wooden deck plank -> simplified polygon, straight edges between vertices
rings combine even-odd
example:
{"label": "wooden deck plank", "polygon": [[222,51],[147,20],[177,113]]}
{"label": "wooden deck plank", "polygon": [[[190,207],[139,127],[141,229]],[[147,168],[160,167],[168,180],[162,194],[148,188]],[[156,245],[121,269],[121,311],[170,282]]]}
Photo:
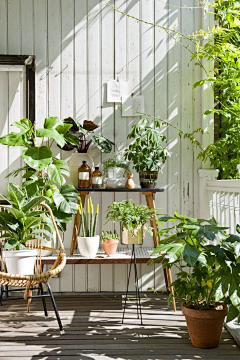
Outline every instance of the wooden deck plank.
{"label": "wooden deck plank", "polygon": [[21,300],[17,301],[5,301],[0,309],[0,360],[34,359],[63,360],[108,360],[112,359],[121,360],[194,360],[198,359],[205,360],[239,360],[240,351],[236,343],[227,331],[223,330],[222,337],[218,348],[209,350],[195,348],[191,346],[184,317],[178,307],[177,312],[173,312],[171,308],[168,309],[166,303],[167,299],[166,295],[151,296],[142,299],[143,319],[143,326],[136,317],[136,308],[133,295],[130,295],[130,300],[127,305],[126,320],[123,325],[121,321],[124,296],[118,295],[103,295],[99,294],[93,295],[84,294],[79,296],[56,296],[56,300],[64,326],[66,335],[60,336],[58,326],[48,298],[49,319],[44,319],[41,301],[34,299],[30,314],[26,314],[26,302]]}

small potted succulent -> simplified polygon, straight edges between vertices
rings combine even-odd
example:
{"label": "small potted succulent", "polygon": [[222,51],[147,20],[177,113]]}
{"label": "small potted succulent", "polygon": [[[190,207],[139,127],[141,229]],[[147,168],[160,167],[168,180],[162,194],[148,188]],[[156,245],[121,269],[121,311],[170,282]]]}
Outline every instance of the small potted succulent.
{"label": "small potted succulent", "polygon": [[114,232],[110,231],[102,231],[101,238],[101,242],[102,244],[106,255],[114,255],[116,252],[118,246],[119,240],[119,236],[115,230]]}
{"label": "small potted succulent", "polygon": [[87,215],[81,203],[80,203],[79,207],[79,211],[81,219],[81,227],[82,235],[77,237],[78,247],[80,252],[83,256],[90,257],[95,257],[99,248],[99,242],[100,238],[99,235],[96,235],[97,222],[98,220],[99,205],[96,206],[96,211],[94,216],[94,209],[91,197],[89,197],[87,203]]}
{"label": "small potted succulent", "polygon": [[[203,348],[213,348],[218,346],[222,331],[223,323],[227,314],[227,322],[232,320],[238,317],[240,312],[240,236],[225,233],[226,227],[220,227],[214,218],[208,220],[192,218],[175,213],[173,217],[166,215],[159,218],[159,221],[163,222],[168,221],[177,224],[167,229],[163,228],[160,232],[161,240],[160,238],[161,245],[156,248],[153,254],[161,254],[157,259],[157,262],[163,262],[164,266],[168,265],[177,267],[179,271],[176,275],[176,280],[172,283],[175,293],[182,303],[182,311],[185,316],[191,341],[193,346]],[[156,261],[152,259],[150,264]],[[169,299],[171,302],[172,294]]]}
{"label": "small potted succulent", "polygon": [[147,206],[143,205],[137,205],[131,200],[125,200],[121,202],[113,202],[113,204],[109,205],[107,209],[106,219],[108,223],[108,221],[121,222],[121,235],[123,244],[142,244],[143,239],[145,231],[149,232],[152,236],[152,228],[147,224],[153,216],[155,210],[150,210]]}
{"label": "small potted succulent", "polygon": [[0,194],[0,197],[6,200],[7,204],[1,204],[1,206],[5,211],[0,212],[0,231],[4,233],[0,236],[5,242],[2,254],[3,258],[4,258],[8,273],[24,275],[32,275],[34,272],[34,265],[36,260],[38,249],[30,248],[28,246],[31,240],[38,239],[44,241],[41,234],[52,237],[52,233],[48,231],[48,227],[44,220],[44,211],[35,208],[41,203],[47,199],[42,196],[33,196],[29,199],[25,189],[20,188],[17,184],[9,183],[7,185],[8,198]]}
{"label": "small potted succulent", "polygon": [[71,125],[71,127],[64,136],[66,143],[61,149],[67,151],[71,151],[75,149],[78,151],[72,154],[69,163],[70,173],[70,177],[74,186],[78,188],[78,168],[82,163],[82,161],[87,161],[88,166],[93,170],[94,164],[92,158],[88,152],[89,148],[92,143],[103,153],[111,153],[113,143],[105,137],[101,135],[94,135],[94,131],[100,127],[93,122],[89,120],[84,120],[82,125],[70,117],[63,120],[65,125]]}
{"label": "small potted succulent", "polygon": [[132,161],[133,167],[139,174],[140,184],[142,188],[155,188],[157,183],[158,175],[159,171],[166,160],[170,155],[163,143],[166,142],[166,138],[161,132],[161,124],[158,120],[154,120],[152,124],[150,124],[148,119],[144,118],[139,121],[137,125],[133,125],[127,139],[134,139],[134,140],[125,151],[124,155],[126,160]]}

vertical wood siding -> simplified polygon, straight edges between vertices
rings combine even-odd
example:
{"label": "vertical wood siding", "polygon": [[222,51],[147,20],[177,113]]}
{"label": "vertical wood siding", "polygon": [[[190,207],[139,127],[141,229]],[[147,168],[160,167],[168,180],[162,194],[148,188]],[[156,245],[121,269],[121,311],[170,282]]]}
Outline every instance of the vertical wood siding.
{"label": "vertical wood siding", "polygon": [[[201,69],[189,62],[191,54],[158,28],[128,18],[108,7],[104,1],[98,0],[0,0],[0,52],[4,54],[36,54],[36,112],[37,126],[41,126],[46,116],[56,116],[63,118],[71,115],[79,121],[90,119],[100,125],[99,132],[111,139],[123,149],[129,143],[126,139],[132,125],[138,121],[137,117],[123,118],[117,104],[106,103],[106,82],[117,77],[129,80],[131,93],[144,95],[146,112],[169,122],[187,132],[201,126],[202,116],[201,89],[193,90],[191,85],[201,77]],[[197,152],[188,141],[179,140],[178,133],[174,128],[165,126],[161,129],[168,139],[168,145],[172,155],[159,175],[158,187],[165,187],[165,193],[156,195],[156,203],[161,212],[171,214],[175,211],[189,215],[198,215],[198,180],[197,171],[201,166],[201,162],[196,160]],[[115,6],[121,10],[147,21],[172,28],[180,24],[179,31],[187,35],[201,28],[203,14],[201,9],[182,9],[184,5],[194,5],[194,0],[169,0],[170,7],[158,0],[114,0]],[[76,265],[66,267],[60,278],[51,279],[54,291],[125,291],[128,266],[124,265]],[[14,78],[10,82],[6,73],[0,73],[0,105],[1,122],[0,127],[2,135],[8,131],[11,123],[19,118],[22,110],[16,111],[20,97],[14,97],[15,106],[10,105],[6,112],[10,97],[18,85],[17,75],[11,74]],[[163,288],[164,281],[161,266],[149,267],[145,265],[139,265],[140,285],[144,291],[150,287]],[[19,150],[1,147],[1,187],[5,173],[19,165]],[[113,228],[112,224],[104,225],[104,214],[107,207],[113,200],[119,201],[126,198],[128,194],[104,194],[104,196],[93,195],[94,203],[100,202],[101,208],[99,231]],[[109,155],[92,152],[96,166]],[[66,247],[70,246],[72,225],[71,223],[64,237]],[[53,150],[56,156],[68,159],[69,153],[60,151],[56,146]],[[139,194],[130,195],[137,202],[144,201]],[[152,240],[147,236],[144,246],[152,246]],[[133,178],[138,179],[135,172]],[[189,50],[194,50],[191,44]],[[131,290],[134,284],[131,280]]]}

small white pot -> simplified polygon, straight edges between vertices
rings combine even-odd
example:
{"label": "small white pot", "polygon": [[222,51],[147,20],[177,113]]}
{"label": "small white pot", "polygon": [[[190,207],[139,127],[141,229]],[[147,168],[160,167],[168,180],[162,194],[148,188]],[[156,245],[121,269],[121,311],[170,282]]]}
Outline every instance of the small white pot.
{"label": "small white pot", "polygon": [[99,248],[99,243],[100,239],[99,235],[97,235],[93,237],[86,237],[78,236],[77,239],[78,244],[78,248],[81,254],[82,255],[86,257],[95,257]]}
{"label": "small white pot", "polygon": [[7,272],[11,274],[27,275],[31,275],[34,274],[34,267],[38,251],[37,249],[28,249],[24,250],[4,250],[2,254],[6,264]]}

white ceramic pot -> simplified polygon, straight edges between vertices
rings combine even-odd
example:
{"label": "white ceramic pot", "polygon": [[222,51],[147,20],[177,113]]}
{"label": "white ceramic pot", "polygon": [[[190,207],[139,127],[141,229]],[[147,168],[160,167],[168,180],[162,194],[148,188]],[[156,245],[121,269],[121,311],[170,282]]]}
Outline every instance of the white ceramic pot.
{"label": "white ceramic pot", "polygon": [[9,250],[3,251],[3,258],[4,258],[7,270],[8,273],[13,274],[26,275],[30,275],[34,274],[34,266],[38,252],[38,250],[36,249],[27,249],[25,250]]}
{"label": "white ceramic pot", "polygon": [[87,153],[72,153],[72,154],[69,160],[68,164],[70,172],[70,178],[73,185],[76,189],[78,186],[78,167],[82,165],[82,161],[86,161],[88,166],[90,167],[93,172],[94,164],[92,157]]}
{"label": "white ceramic pot", "polygon": [[124,177],[125,171],[124,169],[119,167],[114,167],[116,168],[108,168],[107,170],[108,178],[111,179],[122,179]]}
{"label": "white ceramic pot", "polygon": [[94,258],[96,255],[99,248],[99,243],[100,239],[99,235],[97,235],[93,237],[86,237],[78,236],[77,239],[78,244],[78,248],[82,256],[89,257]]}

